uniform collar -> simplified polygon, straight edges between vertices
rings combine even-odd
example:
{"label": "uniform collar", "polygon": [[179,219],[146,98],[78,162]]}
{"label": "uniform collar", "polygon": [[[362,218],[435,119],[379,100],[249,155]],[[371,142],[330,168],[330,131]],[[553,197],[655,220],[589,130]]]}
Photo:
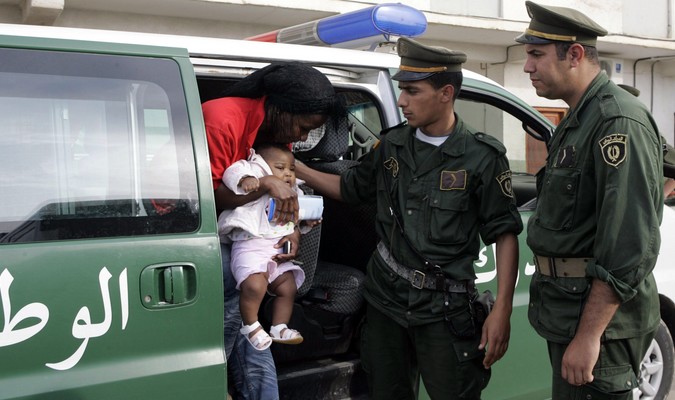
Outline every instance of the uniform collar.
{"label": "uniform collar", "polygon": [[[452,157],[458,157],[464,154],[466,147],[467,133],[465,129],[463,120],[455,113],[455,126],[453,131],[445,142],[440,147],[442,152]],[[415,135],[416,128],[405,125],[405,129],[396,129],[387,134],[389,142],[396,146],[405,146],[410,137]]]}
{"label": "uniform collar", "polygon": [[577,127],[579,123],[578,115],[596,95],[600,88],[607,84],[609,81],[609,79],[605,72],[601,71],[593,80],[580,100],[577,105],[568,116],[566,125],[564,126],[571,128]]}

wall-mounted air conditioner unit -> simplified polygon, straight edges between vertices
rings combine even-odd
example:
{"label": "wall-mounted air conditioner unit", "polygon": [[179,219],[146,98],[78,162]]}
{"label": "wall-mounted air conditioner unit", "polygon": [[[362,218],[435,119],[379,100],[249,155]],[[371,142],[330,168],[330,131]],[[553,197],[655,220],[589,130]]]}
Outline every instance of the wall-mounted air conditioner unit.
{"label": "wall-mounted air conditioner unit", "polygon": [[616,83],[623,83],[623,60],[619,59],[615,59],[603,57],[599,57],[600,65],[601,69],[605,71],[610,79]]}

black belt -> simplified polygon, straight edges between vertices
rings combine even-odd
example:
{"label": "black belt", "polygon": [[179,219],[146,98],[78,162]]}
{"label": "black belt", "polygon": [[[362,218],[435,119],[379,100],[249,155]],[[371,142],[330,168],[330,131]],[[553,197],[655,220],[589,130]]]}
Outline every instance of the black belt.
{"label": "black belt", "polygon": [[473,281],[460,281],[433,274],[423,272],[403,265],[397,262],[391,255],[386,246],[382,242],[378,242],[377,249],[381,257],[390,268],[394,272],[400,277],[410,282],[413,287],[417,289],[428,289],[454,293],[468,293],[468,286],[473,286]]}

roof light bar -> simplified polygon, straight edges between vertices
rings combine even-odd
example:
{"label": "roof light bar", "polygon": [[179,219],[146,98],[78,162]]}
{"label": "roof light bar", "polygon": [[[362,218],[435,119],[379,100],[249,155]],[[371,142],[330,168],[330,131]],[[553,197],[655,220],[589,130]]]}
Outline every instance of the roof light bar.
{"label": "roof light bar", "polygon": [[333,16],[270,32],[247,38],[246,40],[312,45],[354,48],[377,44],[383,41],[389,41],[391,36],[400,36],[413,37],[418,36],[425,32],[427,25],[426,18],[422,12],[412,7],[396,3],[386,3],[360,10]]}

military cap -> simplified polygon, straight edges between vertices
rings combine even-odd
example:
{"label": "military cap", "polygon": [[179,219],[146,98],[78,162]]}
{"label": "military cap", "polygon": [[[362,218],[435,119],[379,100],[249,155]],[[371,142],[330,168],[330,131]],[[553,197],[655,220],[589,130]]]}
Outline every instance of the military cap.
{"label": "military cap", "polygon": [[401,59],[399,70],[391,79],[401,81],[416,81],[426,79],[437,73],[444,72],[461,72],[463,64],[467,58],[464,52],[450,50],[442,47],[430,46],[424,45],[414,40],[403,37],[397,41],[397,51]]}
{"label": "military cap", "polygon": [[574,9],[564,7],[546,6],[534,3],[530,1],[526,1],[526,5],[528,13],[531,19],[529,27],[519,36],[515,40],[520,43],[527,44],[545,44],[555,42],[569,42],[596,47],[597,36],[605,36],[608,32],[602,27],[582,13]]}

